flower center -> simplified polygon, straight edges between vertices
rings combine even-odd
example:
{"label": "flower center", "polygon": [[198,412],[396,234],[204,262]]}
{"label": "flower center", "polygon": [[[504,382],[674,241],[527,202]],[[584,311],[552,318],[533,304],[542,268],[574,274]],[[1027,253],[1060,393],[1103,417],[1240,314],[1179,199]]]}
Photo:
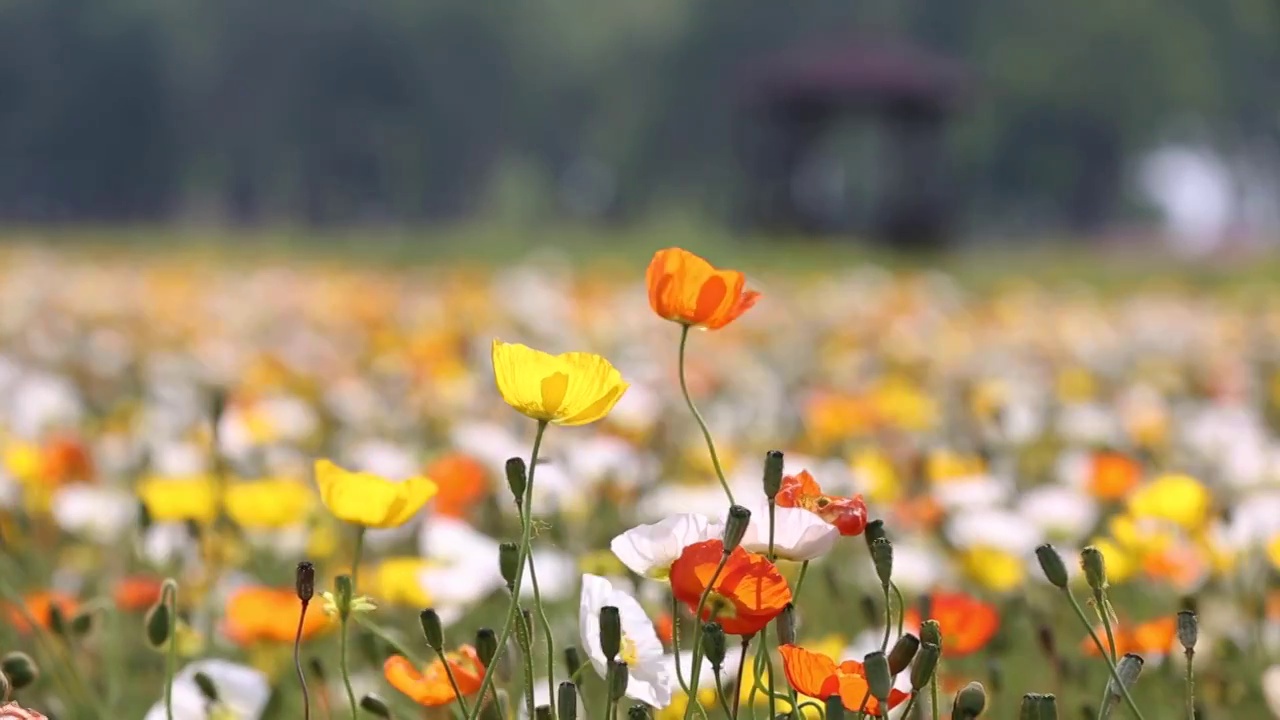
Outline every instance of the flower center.
{"label": "flower center", "polygon": [[624,634],[622,638],[619,654],[619,658],[630,667],[634,667],[638,662],[638,654],[635,642]]}
{"label": "flower center", "polygon": [[712,590],[708,595],[705,607],[706,620],[710,621],[720,618],[732,618],[737,616],[736,607],[731,599]]}

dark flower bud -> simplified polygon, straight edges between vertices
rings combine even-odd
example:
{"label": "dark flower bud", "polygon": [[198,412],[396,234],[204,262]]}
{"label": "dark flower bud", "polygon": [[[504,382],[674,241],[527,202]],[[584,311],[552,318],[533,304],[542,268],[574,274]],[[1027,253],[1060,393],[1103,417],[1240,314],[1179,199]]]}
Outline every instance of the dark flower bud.
{"label": "dark flower bud", "polygon": [[1088,585],[1095,591],[1104,590],[1108,585],[1104,556],[1099,549],[1093,546],[1088,546],[1081,551],[1081,563]]}
{"label": "dark flower bud", "polygon": [[730,507],[723,537],[724,554],[728,554],[738,547],[745,533],[751,518],[751,513],[747,508],[735,504]]}
{"label": "dark flower bud", "polygon": [[137,508],[136,521],[138,526],[139,532],[145,534],[153,524],[152,516],[145,502],[139,501]]}
{"label": "dark flower bud", "polygon": [[916,656],[911,669],[910,679],[913,690],[918,691],[927,686],[934,674],[941,652],[940,647],[933,643],[923,642]]}
{"label": "dark flower bud", "polygon": [[843,720],[845,716],[845,709],[842,698],[839,694],[834,694],[826,698],[825,705],[826,710],[825,715],[826,720]]}
{"label": "dark flower bud", "polygon": [[385,701],[375,694],[369,693],[363,696],[359,702],[359,707],[372,716],[386,720],[391,718],[390,710]]}
{"label": "dark flower bud", "polygon": [[1186,651],[1193,651],[1196,645],[1198,638],[1198,618],[1195,612],[1184,610],[1178,613],[1176,628],[1179,641]]}
{"label": "dark flower bud", "polygon": [[893,681],[886,655],[878,650],[864,656],[864,671],[872,696],[883,704],[887,704]]}
{"label": "dark flower bud", "polygon": [[340,575],[335,578],[335,603],[340,617],[345,620],[349,616],[351,608],[354,592],[352,580],[349,575]]}
{"label": "dark flower bud", "polygon": [[611,700],[616,701],[621,700],[625,695],[629,678],[628,665],[624,662],[614,661],[610,661],[607,672],[609,696]]}
{"label": "dark flower bud", "polygon": [[702,629],[703,654],[711,664],[714,671],[718,674],[722,668],[727,650],[725,633],[719,622],[705,622]]}
{"label": "dark flower bud", "polygon": [[519,547],[516,543],[510,542],[504,542],[499,545],[499,563],[501,575],[506,583],[508,590],[514,592],[516,576],[519,564]]}
{"label": "dark flower bud", "polygon": [[437,612],[433,609],[428,608],[421,611],[419,617],[421,627],[428,647],[437,652],[442,652],[444,645],[442,622]]}
{"label": "dark flower bud", "polygon": [[298,597],[304,603],[308,603],[314,594],[315,571],[314,566],[311,562],[303,561],[297,564],[295,575],[295,587]]}
{"label": "dark flower bud", "polygon": [[783,476],[783,452],[776,450],[766,452],[763,477],[763,486],[766,497],[772,502],[780,490]]}
{"label": "dark flower bud", "polygon": [[1043,694],[1038,697],[1039,716],[1041,720],[1058,720],[1058,710],[1056,696],[1052,694]]}
{"label": "dark flower bud", "polygon": [[1019,720],[1040,720],[1040,708],[1039,701],[1041,696],[1037,693],[1028,693],[1023,696],[1020,707],[1019,714]]}
{"label": "dark flower bud", "polygon": [[599,626],[601,647],[606,659],[611,660],[616,658],[621,649],[622,632],[619,609],[614,606],[606,606],[601,608],[599,619]]}
{"label": "dark flower bud", "polygon": [[74,637],[81,638],[89,634],[93,628],[94,618],[93,610],[86,610],[80,612],[73,616],[70,622],[70,631]]}
{"label": "dark flower bud", "polygon": [[553,712],[550,705],[539,705],[535,707],[534,716],[535,720],[553,720]]}
{"label": "dark flower bud", "polygon": [[651,720],[652,714],[650,707],[644,704],[634,704],[628,710],[628,720]]}
{"label": "dark flower bud", "polygon": [[170,627],[170,609],[164,596],[149,610],[145,618],[145,633],[147,640],[152,647],[157,648],[163,647],[169,639]]}
{"label": "dark flower bud", "polygon": [[982,684],[975,681],[968,684],[956,694],[953,704],[952,716],[953,720],[974,720],[980,716],[986,707],[986,693]]}
{"label": "dark flower bud", "polygon": [[1049,544],[1044,544],[1036,548],[1036,555],[1043,573],[1048,581],[1055,586],[1064,589],[1068,587],[1068,573],[1063,559],[1053,546]]}
{"label": "dark flower bud", "polygon": [[558,686],[557,701],[558,716],[560,720],[577,720],[578,700],[577,687],[571,682],[563,682]]}
{"label": "dark flower bud", "polygon": [[525,461],[518,457],[512,457],[506,461],[505,467],[505,471],[508,484],[518,506],[522,504],[527,485],[527,474]]}
{"label": "dark flower bud", "polygon": [[475,648],[477,652],[477,656],[481,663],[487,668],[492,664],[498,652],[498,640],[495,632],[490,628],[481,628],[477,633],[475,641]]}
{"label": "dark flower bud", "polygon": [[871,544],[870,550],[876,572],[882,586],[887,588],[890,584],[893,565],[893,546],[887,538],[880,538]]}
{"label": "dark flower bud", "polygon": [[942,644],[942,636],[939,623],[935,619],[930,619],[923,622],[920,629],[920,639],[923,644],[932,644],[936,645],[940,648]]}
{"label": "dark flower bud", "polygon": [[778,636],[778,645],[795,644],[796,640],[796,630],[795,609],[793,603],[788,603],[775,620]]}
{"label": "dark flower bud", "polygon": [[33,684],[39,677],[38,667],[32,658],[25,653],[18,651],[12,651],[0,658],[0,673],[7,677],[13,690],[21,690]]}
{"label": "dark flower bud", "polygon": [[864,539],[869,549],[876,540],[887,539],[887,533],[884,526],[884,522],[881,518],[869,521],[864,530]]}
{"label": "dark flower bud", "polygon": [[[1131,690],[1136,683],[1142,670],[1145,661],[1141,656],[1131,653],[1122,656],[1116,666],[1116,673],[1126,689]],[[1111,678],[1107,685],[1107,692],[1115,701],[1123,697],[1123,690],[1116,685],[1115,678]]]}
{"label": "dark flower bud", "polygon": [[201,694],[208,703],[216,703],[219,699],[219,694],[216,685],[210,676],[203,671],[199,671],[194,674],[193,679]]}
{"label": "dark flower bud", "polygon": [[312,656],[308,662],[308,668],[311,674],[323,683],[327,682],[327,674],[323,662],[319,656]]}
{"label": "dark flower bud", "polygon": [[574,646],[569,646],[563,649],[563,655],[566,673],[570,677],[577,677],[582,668],[583,662],[579,650]]}
{"label": "dark flower bud", "polygon": [[49,605],[47,619],[50,632],[56,636],[61,637],[66,637],[67,631],[67,622],[62,609],[56,602]]}
{"label": "dark flower bud", "polygon": [[889,669],[891,674],[896,675],[904,671],[911,663],[918,651],[921,643],[917,636],[905,632],[895,643],[888,656]]}

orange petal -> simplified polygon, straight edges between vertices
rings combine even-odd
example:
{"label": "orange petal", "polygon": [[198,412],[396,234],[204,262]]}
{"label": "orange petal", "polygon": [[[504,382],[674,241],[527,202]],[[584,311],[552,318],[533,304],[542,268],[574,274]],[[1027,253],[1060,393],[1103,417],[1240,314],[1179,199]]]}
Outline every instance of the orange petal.
{"label": "orange petal", "polygon": [[814,698],[824,699],[837,691],[836,665],[832,659],[824,655],[812,652],[791,644],[785,644],[778,647],[783,660],[785,674],[790,684],[799,692]]}

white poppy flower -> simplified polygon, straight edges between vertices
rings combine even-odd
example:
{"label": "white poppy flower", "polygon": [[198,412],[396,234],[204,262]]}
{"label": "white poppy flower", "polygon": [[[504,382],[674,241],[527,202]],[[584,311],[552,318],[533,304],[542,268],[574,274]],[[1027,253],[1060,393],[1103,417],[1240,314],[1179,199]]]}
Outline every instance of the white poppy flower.
{"label": "white poppy flower", "polygon": [[953,516],[947,524],[945,531],[947,538],[956,546],[962,548],[982,547],[999,548],[1016,555],[1021,556],[1031,553],[1035,547],[1043,542],[1043,533],[1030,520],[1019,514],[1003,509],[984,510],[974,509]]}
{"label": "white poppy flower", "polygon": [[[799,562],[812,560],[829,552],[840,537],[839,529],[812,512],[802,508],[784,507],[774,507],[774,526],[773,549],[778,558]],[[769,530],[770,524],[768,506],[762,505],[751,508],[751,518],[741,542],[742,548],[757,553],[766,553],[769,549]]]}
{"label": "white poppy flower", "polygon": [[[212,680],[218,691],[220,702],[229,713],[238,720],[260,720],[269,699],[271,691],[267,676],[258,670],[220,659],[204,659],[189,663],[174,677],[172,691],[173,717],[177,720],[205,720],[207,716],[207,701],[194,680],[196,672],[203,672]],[[143,720],[164,720],[166,713],[164,702],[160,700],[150,708]]]}
{"label": "white poppy flower", "polygon": [[931,491],[934,497],[945,509],[976,508],[988,507],[1003,503],[1011,492],[1008,484],[990,475],[976,475],[969,478],[949,480],[936,484]]}
{"label": "white poppy flower", "polygon": [[1047,534],[1059,538],[1076,540],[1091,532],[1097,520],[1098,510],[1096,501],[1084,492],[1063,486],[1047,485],[1026,490],[1018,502],[1018,510],[1020,514]]}
{"label": "white poppy flower", "polygon": [[627,696],[658,708],[666,707],[670,703],[675,682],[666,669],[662,644],[649,618],[637,601],[625,592],[615,589],[609,581],[599,576],[584,574],[579,617],[581,640],[592,665],[602,678],[606,676],[608,660],[603,651],[599,631],[600,610],[608,605],[618,608],[622,631],[622,641],[619,659],[626,663],[628,671]]}
{"label": "white poppy flower", "polygon": [[56,522],[64,531],[85,537],[101,544],[110,544],[133,526],[139,503],[131,493],[99,485],[83,484],[73,484],[60,489],[53,497],[51,512]]}
{"label": "white poppy flower", "polygon": [[[672,654],[665,655],[663,661],[668,677],[677,678],[677,662],[681,676],[687,682],[692,681],[693,655],[693,650],[679,652],[679,657]],[[698,681],[698,689],[715,689],[715,676],[712,665],[704,655]],[[727,652],[721,672],[722,678],[728,679],[736,676],[741,660],[741,652]]]}
{"label": "white poppy flower", "polygon": [[610,546],[612,551],[623,564],[636,573],[655,579],[666,579],[671,567],[687,545],[723,536],[723,525],[702,515],[686,513],[671,516],[656,523],[634,527],[613,538]]}

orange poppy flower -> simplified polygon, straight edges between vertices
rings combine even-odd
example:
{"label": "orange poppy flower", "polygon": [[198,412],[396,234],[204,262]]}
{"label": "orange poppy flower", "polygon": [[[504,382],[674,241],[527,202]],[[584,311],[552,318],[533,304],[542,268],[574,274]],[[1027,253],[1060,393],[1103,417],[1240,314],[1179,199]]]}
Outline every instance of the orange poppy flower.
{"label": "orange poppy flower", "polygon": [[657,618],[655,624],[655,629],[661,642],[666,646],[670,646],[674,637],[674,617],[669,613],[662,613]]}
{"label": "orange poppy flower", "polygon": [[860,494],[848,498],[824,494],[821,487],[807,470],[793,476],[789,475],[784,476],[780,490],[776,498],[776,504],[780,507],[798,507],[808,510],[839,529],[841,535],[850,536],[860,535],[865,529],[868,517],[867,507]]}
{"label": "orange poppy flower", "polygon": [[[27,612],[43,629],[50,629],[51,609],[56,605],[65,619],[70,620],[78,611],[78,603],[71,596],[55,591],[35,591],[24,596],[23,603]],[[32,629],[20,607],[7,602],[4,606],[4,615],[12,627],[20,633],[26,633]]]}
{"label": "orange poppy flower", "polygon": [[[1143,623],[1135,624],[1130,627],[1118,627],[1113,624],[1113,636],[1115,641],[1117,654],[1135,653],[1146,657],[1168,654],[1174,645],[1177,630],[1175,617],[1170,616]],[[1091,656],[1099,656],[1100,652],[1091,637],[1086,636],[1080,645],[1084,653]],[[1094,630],[1102,641],[1106,643],[1105,627],[1100,626]]]}
{"label": "orange poppy flower", "polygon": [[1110,451],[1094,453],[1091,459],[1088,483],[1089,490],[1095,497],[1105,500],[1122,500],[1141,480],[1141,466],[1137,461],[1121,453]]}
{"label": "orange poppy flower", "polygon": [[154,606],[161,596],[163,581],[153,576],[145,575],[133,575],[121,579],[115,586],[113,593],[115,603],[118,608],[125,611],[144,611]]}
{"label": "orange poppy flower", "polygon": [[[443,662],[438,658],[421,673],[411,661],[399,654],[387,659],[384,664],[384,676],[392,686],[422,706],[433,707],[449,704],[457,698],[451,685]],[[474,648],[465,644],[455,652],[446,653],[446,659],[462,694],[469,696],[479,691],[485,670]]]}
{"label": "orange poppy flower", "polygon": [[[999,628],[1000,620],[998,610],[992,605],[962,593],[939,593],[932,596],[931,605],[932,618],[938,622],[942,634],[944,650],[948,657],[959,657],[973,653],[983,648],[994,636]],[[908,609],[904,621],[905,626],[917,633],[922,622],[918,610],[913,607]]]}
{"label": "orange poppy flower", "polygon": [[424,474],[435,481],[439,487],[434,502],[434,510],[447,517],[463,518],[472,507],[489,492],[489,478],[484,466],[472,457],[461,453],[451,453],[436,459],[426,469]]}
{"label": "orange poppy flower", "polygon": [[88,449],[79,439],[68,435],[59,435],[49,439],[43,447],[41,461],[43,476],[46,481],[56,485],[60,485],[75,481],[87,481],[93,477],[93,463]]}
{"label": "orange poppy flower", "polygon": [[[826,655],[809,651],[795,645],[785,644],[779,647],[787,679],[796,691],[821,700],[839,694],[845,709],[855,712],[861,710],[865,698],[865,710],[868,715],[878,716],[882,714],[879,700],[868,696],[868,686],[862,663],[848,659],[838,664]],[[888,706],[891,710],[908,697],[908,693],[894,687],[888,699]]]}
{"label": "orange poppy flower", "polygon": [[[786,581],[774,564],[764,557],[739,547],[734,549],[714,583],[703,610],[703,620],[716,619],[727,634],[752,635],[766,627],[792,599],[792,593]],[[722,540],[714,539],[688,545],[671,567],[670,578],[673,595],[696,613],[701,598],[723,556],[724,546]]]}
{"label": "orange poppy flower", "polygon": [[[293,643],[297,630],[301,604],[294,589],[251,586],[236,590],[229,599],[226,606],[224,631],[235,643],[244,646],[259,642],[276,643]],[[317,606],[308,609],[302,630],[302,639],[310,638],[328,627],[329,619]]]}
{"label": "orange poppy flower", "polygon": [[645,274],[651,308],[663,318],[686,325],[717,329],[724,327],[753,306],[761,293],[754,291],[744,291],[746,277],[739,271],[717,269],[701,257],[680,248],[669,248],[656,252]]}

